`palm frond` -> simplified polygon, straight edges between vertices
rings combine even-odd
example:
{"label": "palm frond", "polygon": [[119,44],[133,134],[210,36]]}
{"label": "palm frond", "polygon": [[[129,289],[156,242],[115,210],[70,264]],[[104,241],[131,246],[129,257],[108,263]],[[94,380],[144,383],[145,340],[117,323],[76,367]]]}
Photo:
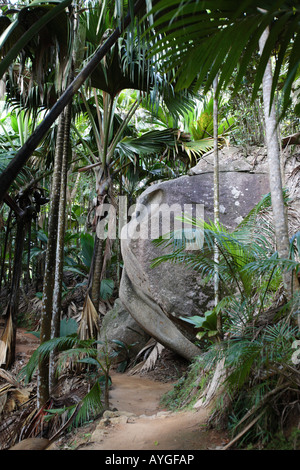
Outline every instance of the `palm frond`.
{"label": "palm frond", "polygon": [[[103,404],[101,400],[102,393],[99,382],[97,380],[86,395],[77,403],[71,406],[62,408],[52,408],[47,410],[48,414],[45,418],[46,421],[52,420],[54,416],[67,415],[68,421],[72,421],[69,426],[74,425],[76,428],[92,420],[97,416],[103,411]],[[75,417],[72,419],[73,415]]]}
{"label": "palm frond", "polygon": [[230,344],[225,360],[225,366],[229,372],[226,381],[232,385],[236,390],[242,387],[249,376],[253,365],[255,361],[259,356],[261,352],[262,347],[261,342],[246,339],[242,339],[233,339]]}
{"label": "palm frond", "polygon": [[79,425],[90,421],[93,419],[103,411],[103,404],[101,400],[102,393],[99,381],[96,381],[90,390],[81,401],[81,407],[75,419],[75,425]]}
{"label": "palm frond", "polygon": [[63,337],[54,338],[41,344],[34,352],[31,357],[26,366],[21,370],[21,375],[25,377],[25,378],[28,383],[31,379],[39,363],[40,359],[48,358],[53,350],[61,351],[68,350],[74,347],[79,342],[78,337],[76,334]]}
{"label": "palm frond", "polygon": [[[158,1],[149,13],[155,17],[153,27],[157,34],[157,40],[153,41],[152,54],[160,58],[163,69],[177,68],[176,81],[176,87],[180,89],[189,86],[196,79],[196,87],[202,86],[205,82],[205,91],[209,90],[217,73],[219,73],[218,92],[230,83],[234,69],[238,67],[237,77],[235,83],[235,92],[239,88],[246,73],[250,59],[254,53],[258,51],[258,41],[266,27],[271,30],[263,52],[259,60],[254,87],[253,95],[254,99],[262,79],[267,62],[274,49],[278,51],[273,81],[272,94],[273,98],[280,71],[283,67],[284,59],[287,63],[287,78],[284,89],[285,110],[289,101],[292,84],[296,76],[299,63],[299,19],[300,13],[297,2],[293,1],[288,4],[283,0],[275,2],[264,2],[243,0],[237,4],[227,0],[195,2],[191,0],[184,2],[180,0],[169,0],[166,5],[166,1]],[[289,47],[292,43],[292,51],[288,54]]]}
{"label": "palm frond", "polygon": [[[44,10],[45,14],[31,25],[27,30],[24,27],[24,33],[13,46],[9,50],[1,62],[0,69],[0,77],[2,77],[8,68],[24,47],[28,44],[30,40],[34,38],[42,28],[64,11],[65,8],[71,4],[71,0],[64,0],[55,6],[56,2],[46,2],[49,4],[53,3],[54,5],[48,9]],[[22,9],[19,14],[19,18],[13,23],[8,27],[9,31],[8,30],[4,31],[1,37],[0,44],[0,50],[4,48],[5,42],[8,41],[10,34],[18,25],[20,22],[22,25],[22,19],[27,12],[27,9]]]}
{"label": "palm frond", "polygon": [[78,335],[81,340],[88,340],[94,337],[95,332],[99,331],[98,318],[98,314],[90,298],[89,294],[87,294],[85,300],[84,304],[81,318],[78,330]]}
{"label": "palm frond", "polygon": [[176,129],[166,129],[161,131],[157,130],[147,132],[139,137],[125,137],[116,145],[116,150],[121,152],[125,155],[131,155],[133,158],[137,155],[144,156],[153,154],[158,155],[162,155],[165,151],[172,150],[176,149],[176,136],[178,132]]}

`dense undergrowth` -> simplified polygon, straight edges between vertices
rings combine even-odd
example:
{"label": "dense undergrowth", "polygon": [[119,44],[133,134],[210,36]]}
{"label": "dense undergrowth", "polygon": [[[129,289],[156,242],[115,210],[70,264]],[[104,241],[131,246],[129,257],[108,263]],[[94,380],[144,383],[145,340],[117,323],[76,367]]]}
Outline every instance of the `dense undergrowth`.
{"label": "dense undergrowth", "polygon": [[[289,300],[285,295],[282,282],[283,271],[297,273],[299,269],[299,252],[300,232],[291,237],[290,259],[280,261],[274,246],[274,239],[271,224],[267,223],[269,216],[270,200],[267,194],[234,232],[230,234],[224,227],[202,222],[205,241],[203,249],[193,253],[185,250],[184,242],[173,233],[169,245],[173,245],[172,253],[155,260],[154,264],[167,261],[186,263],[209,280],[215,275],[216,266],[223,290],[221,299],[214,308],[202,317],[192,317],[187,320],[194,324],[202,353],[194,362],[187,373],[164,399],[164,403],[174,409],[195,405],[202,398],[202,405],[213,407],[209,421],[212,426],[226,428],[232,437],[234,444],[244,447],[250,445],[261,447],[272,445],[274,436],[281,436],[288,428],[294,446],[298,446],[297,431],[300,416],[299,399],[300,372],[297,348],[299,341],[299,330],[298,323],[300,299],[298,289]],[[215,242],[220,249],[221,254],[218,266],[211,260]],[[201,227],[201,222],[193,220],[197,227]],[[218,329],[218,318],[221,319],[221,329]],[[165,240],[158,240],[158,244],[166,244]]]}

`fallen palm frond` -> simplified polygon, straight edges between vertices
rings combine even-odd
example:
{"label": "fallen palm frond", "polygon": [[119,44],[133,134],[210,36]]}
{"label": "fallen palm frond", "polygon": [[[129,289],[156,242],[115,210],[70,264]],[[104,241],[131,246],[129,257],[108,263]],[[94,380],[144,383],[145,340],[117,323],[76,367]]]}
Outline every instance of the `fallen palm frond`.
{"label": "fallen palm frond", "polygon": [[19,382],[15,379],[11,373],[3,369],[0,369],[0,378],[4,379],[5,380],[12,385],[18,387],[20,386]]}
{"label": "fallen palm frond", "polygon": [[162,352],[164,348],[164,346],[157,342],[156,343],[147,359],[142,367],[141,371],[148,371],[153,369]]}
{"label": "fallen palm frond", "polygon": [[13,374],[3,369],[0,369],[0,432],[1,437],[0,442],[0,448],[6,448],[7,445],[15,435],[19,432],[18,430],[22,428],[19,417],[24,413],[30,404],[32,393],[32,388],[23,386],[13,375]]}
{"label": "fallen palm frond", "polygon": [[0,449],[2,450],[7,448],[14,444],[19,437],[23,435],[26,431],[32,421],[32,416],[34,416],[36,411],[35,406],[34,399],[30,399],[26,404],[22,405],[16,409],[13,410],[13,413],[5,413],[0,422]]}
{"label": "fallen palm frond", "polygon": [[12,316],[13,315],[9,314],[4,331],[2,337],[0,341],[0,366],[6,363],[7,355],[11,348],[11,343],[13,339],[13,329]]}
{"label": "fallen palm frond", "polygon": [[99,317],[97,312],[90,298],[89,294],[87,294],[85,300],[83,308],[80,322],[78,330],[78,334],[80,339],[89,339],[95,337],[99,329]]}
{"label": "fallen palm frond", "polygon": [[226,376],[226,370],[224,366],[225,359],[223,358],[217,362],[213,376],[207,387],[197,401],[194,406],[194,408],[206,407],[210,405],[213,399],[214,401],[218,394],[219,395],[224,387],[223,383],[224,383]]}
{"label": "fallen palm frond", "polygon": [[129,370],[129,375],[133,375],[140,372],[149,371],[153,369],[163,350],[164,346],[157,342],[154,338],[150,338],[146,345],[140,350],[135,359],[135,362],[142,357],[144,359]]}

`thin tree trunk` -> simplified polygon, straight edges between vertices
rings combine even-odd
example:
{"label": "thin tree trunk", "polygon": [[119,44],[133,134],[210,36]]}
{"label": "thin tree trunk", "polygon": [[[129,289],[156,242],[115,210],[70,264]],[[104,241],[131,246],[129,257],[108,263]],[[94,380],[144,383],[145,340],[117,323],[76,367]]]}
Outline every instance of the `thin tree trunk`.
{"label": "thin tree trunk", "polygon": [[[270,105],[271,101],[272,73],[271,62],[269,59],[263,78],[263,93],[264,111],[266,135],[267,152],[269,165],[269,180],[271,195],[273,214],[273,219],[277,248],[279,257],[288,259],[290,257],[289,250],[289,246],[288,223],[286,209],[284,202],[283,193],[280,152],[277,133],[275,106],[273,101],[271,108]],[[290,273],[284,272],[283,276],[283,280],[287,297],[290,298],[294,290],[299,288],[299,284],[295,276]],[[260,54],[262,54],[269,32],[267,28],[262,35],[259,41]]]}
{"label": "thin tree trunk", "polygon": [[8,217],[6,222],[6,226],[5,239],[4,243],[2,260],[1,265],[0,284],[0,288],[1,290],[2,283],[3,277],[4,279],[5,263],[6,254],[7,252],[8,238],[11,228],[10,229],[10,224],[12,213],[12,209],[10,209]]}
{"label": "thin tree trunk", "polygon": [[[58,128],[57,137],[55,157],[52,186],[51,191],[51,200],[49,216],[48,233],[48,241],[47,245],[43,291],[43,299],[41,319],[41,325],[40,342],[41,344],[47,341],[51,338],[51,327],[53,300],[53,295],[55,275],[56,257],[57,233],[60,193],[63,148],[64,130],[64,112],[60,117]],[[38,386],[37,390],[38,406],[39,407],[46,403],[49,397],[49,359],[44,359],[40,361],[39,368]]]}
{"label": "thin tree trunk", "polygon": [[[218,99],[216,96],[217,87],[218,83],[218,77],[214,78],[213,87],[214,94],[213,105],[213,117],[214,139],[214,223],[219,226],[219,162],[218,139]],[[214,258],[215,266],[214,281],[214,285],[215,307],[219,301],[219,271],[218,267],[219,261],[219,251],[216,241],[214,247]],[[222,335],[222,318],[220,313],[217,319],[217,328],[220,335]]]}
{"label": "thin tree trunk", "polygon": [[31,242],[31,225],[32,221],[30,217],[27,223],[27,235],[28,233],[27,248],[28,251],[27,256],[26,276],[26,279],[25,292],[28,292],[30,281],[30,262]]}
{"label": "thin tree trunk", "polygon": [[[56,257],[55,278],[54,283],[52,316],[51,333],[51,338],[59,337],[60,331],[61,309],[62,288],[64,257],[64,240],[66,224],[66,194],[67,186],[68,156],[70,136],[71,118],[71,104],[69,103],[65,111],[64,139],[63,144],[63,152],[61,172],[61,180],[60,193],[57,235]],[[49,374],[49,386],[50,392],[53,390],[57,382],[54,363],[56,356],[56,352],[55,351],[50,355]]]}
{"label": "thin tree trunk", "polygon": [[92,282],[90,293],[92,294],[90,296],[97,313],[99,308],[100,296],[101,277],[103,262],[103,240],[99,238],[96,233],[95,240],[96,245],[94,263],[93,267]]}
{"label": "thin tree trunk", "polygon": [[25,225],[24,216],[22,217],[17,216],[17,228],[15,246],[14,258],[13,273],[10,297],[9,301],[8,314],[10,318],[10,322],[8,322],[8,328],[10,324],[12,329],[10,333],[10,340],[8,346],[8,352],[6,360],[6,369],[12,366],[15,360],[16,334],[17,317],[18,313],[19,297],[19,293],[20,283],[22,272],[22,259],[24,243]]}

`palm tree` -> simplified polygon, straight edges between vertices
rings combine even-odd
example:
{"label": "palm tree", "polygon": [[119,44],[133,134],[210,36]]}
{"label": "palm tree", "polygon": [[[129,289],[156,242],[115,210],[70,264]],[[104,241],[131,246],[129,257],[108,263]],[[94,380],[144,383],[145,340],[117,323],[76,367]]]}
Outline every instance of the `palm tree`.
{"label": "palm tree", "polygon": [[[177,140],[178,129],[168,128],[160,131],[151,132],[138,136],[128,136],[128,126],[139,106],[146,102],[148,95],[148,106],[155,107],[156,102],[163,103],[173,117],[192,106],[192,93],[174,93],[171,89],[168,78],[171,74],[166,74],[164,81],[155,70],[155,59],[146,59],[146,51],[142,50],[138,37],[130,31],[124,33],[123,37],[116,43],[106,55],[105,60],[99,64],[91,74],[89,83],[92,90],[90,99],[86,99],[84,91],[80,95],[92,124],[92,134],[96,144],[94,163],[85,167],[80,171],[92,169],[95,171],[98,214],[100,214],[103,203],[111,202],[113,198],[113,183],[118,174],[132,166],[137,170],[146,157],[162,154],[166,151],[176,153],[176,145],[183,144],[186,150],[199,155],[205,146],[212,142],[195,145],[182,133]],[[86,25],[86,42],[89,55],[104,41],[108,31],[114,27],[115,19],[105,15],[99,24],[100,8],[95,7],[92,11],[88,11],[83,19]],[[104,273],[103,266],[103,251],[104,243],[97,236],[95,242],[95,255],[90,278],[91,286],[89,294],[96,309],[98,310],[101,279]],[[118,98],[124,90],[136,91],[136,95],[127,112],[123,114],[123,119],[118,118],[117,108]],[[188,143],[192,144],[188,150]],[[106,244],[111,243],[106,239]]]}
{"label": "palm tree", "polygon": [[[29,277],[29,267],[32,223],[39,213],[40,207],[36,200],[42,195],[37,189],[38,182],[46,173],[45,169],[36,167],[34,159],[39,157],[40,148],[36,151],[32,162],[30,162],[30,166],[25,167],[11,188],[11,196],[6,195],[5,200],[6,204],[10,209],[7,221],[6,236],[2,256],[1,281],[4,275],[6,253],[9,237],[15,235],[13,243],[15,251],[11,290],[7,306],[6,325],[4,336],[5,340],[2,344],[8,354],[5,357],[4,350],[1,362],[5,363],[5,367],[9,367],[13,364],[15,356],[15,341],[18,312],[18,303],[22,270],[24,258],[25,241],[27,237],[27,277],[26,282],[28,287]],[[34,113],[28,112],[26,113],[20,110],[11,110],[6,114],[1,123],[5,138],[1,138],[0,149],[1,147],[0,167],[9,161],[12,153],[16,147],[26,140],[26,137],[36,125],[36,121],[34,118]],[[17,229],[15,232],[10,229],[13,222],[13,216],[15,219]],[[44,153],[47,154],[47,146],[43,145]],[[43,202],[48,201],[45,198]]]}
{"label": "palm tree", "polygon": [[[74,79],[35,131],[26,142],[22,148],[18,151],[14,158],[0,176],[1,189],[0,192],[0,201],[2,201],[8,189],[39,143],[65,107],[96,67],[113,45],[118,39],[131,22],[133,18],[144,6],[144,0],[138,0],[135,5],[130,1],[130,10],[124,20],[120,21],[118,26],[100,48],[95,53],[85,66]],[[32,36],[25,36],[25,43],[19,44],[17,49],[18,53],[26,43]],[[9,61],[6,61],[6,68],[10,65],[11,61],[15,58],[15,54],[12,54]],[[39,27],[43,27],[43,23],[38,23]],[[60,6],[67,6],[64,2]]]}

